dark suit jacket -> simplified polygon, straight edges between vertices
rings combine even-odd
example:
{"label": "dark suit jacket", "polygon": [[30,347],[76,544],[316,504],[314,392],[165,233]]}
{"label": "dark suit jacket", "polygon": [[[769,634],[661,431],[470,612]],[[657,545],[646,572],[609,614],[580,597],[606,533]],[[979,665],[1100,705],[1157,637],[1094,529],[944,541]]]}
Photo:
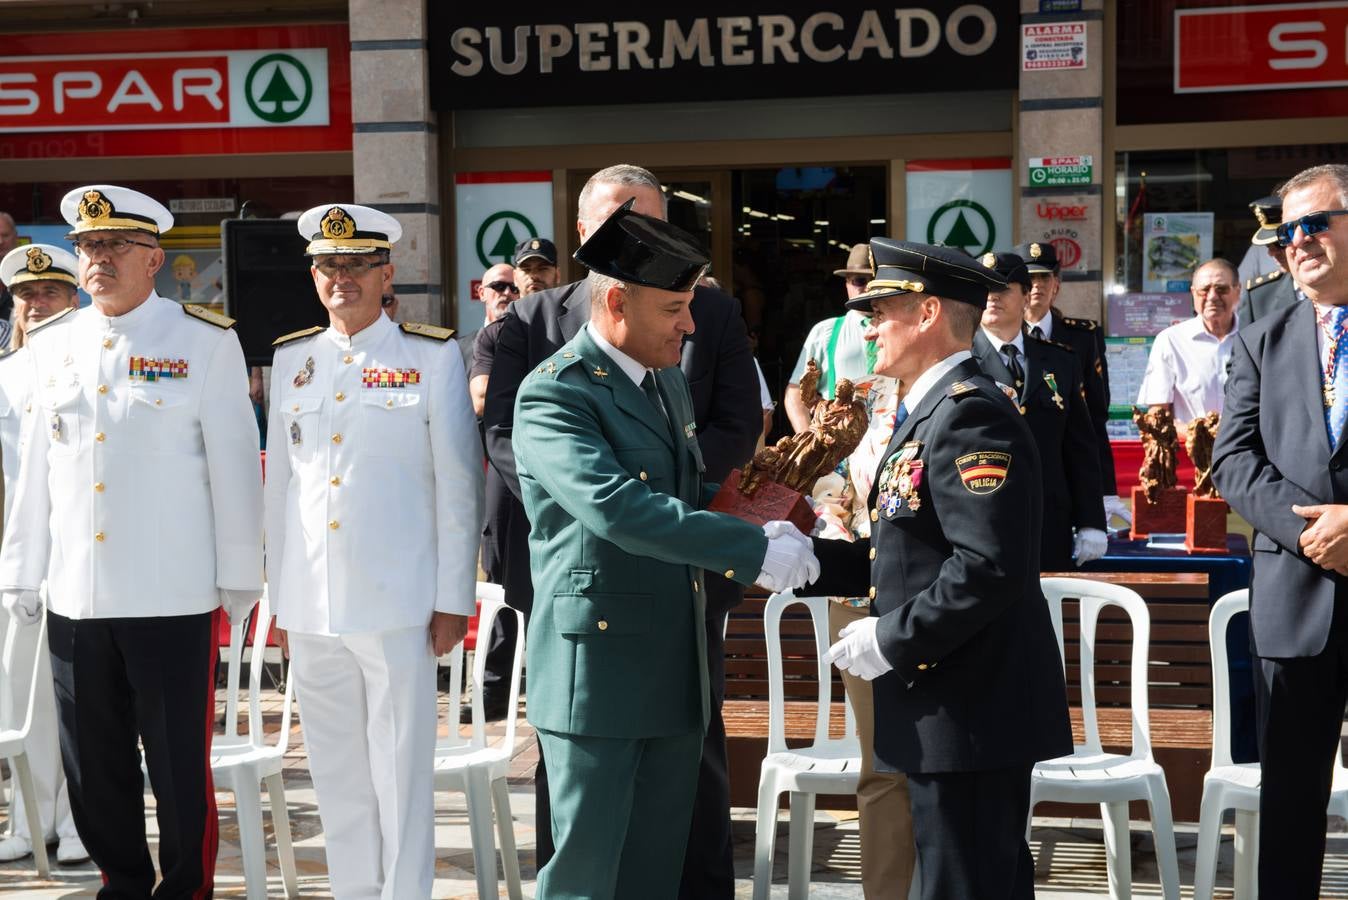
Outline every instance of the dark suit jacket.
{"label": "dark suit jacket", "polygon": [[[763,425],[758,379],[739,302],[724,293],[701,287],[695,289],[691,307],[695,331],[685,339],[680,367],[687,378],[694,405],[698,442],[706,466],[705,479],[710,483],[722,482],[730,470],[751,458]],[[512,442],[515,397],[523,378],[578,333],[590,318],[589,282],[583,280],[521,298],[510,305],[497,339],[496,353],[487,390],[483,416],[489,460],[517,500],[521,495]],[[521,583],[528,580],[527,529],[511,528],[506,553],[506,596],[526,610],[525,596],[531,604],[532,588]],[[707,573],[708,614],[719,614],[739,602],[743,589],[713,573]]]}
{"label": "dark suit jacket", "polygon": [[[1037,566],[1042,508],[1038,454],[1024,419],[973,360],[966,360],[937,381],[894,435],[885,452],[868,502],[874,523],[870,544],[815,539],[822,576],[800,593],[874,597],[871,614],[880,616],[877,632],[882,653],[896,668],[874,681],[875,756],[883,765],[909,774],[1000,769],[1072,752],[1062,665]],[[896,470],[906,453],[923,466],[915,508],[896,494]]]}
{"label": "dark suit jacket", "polygon": [[1247,280],[1244,291],[1237,306],[1237,320],[1240,328],[1244,328],[1256,321],[1285,307],[1295,304],[1298,299],[1294,282],[1286,273],[1280,270]]}
{"label": "dark suit jacket", "polygon": [[[1081,384],[1080,368],[1073,352],[1052,342],[1025,336],[1025,384],[1020,393],[1020,405],[1040,455],[1044,504],[1040,571],[1064,571],[1073,569],[1073,528],[1106,528],[1097,445]],[[980,329],[974,337],[973,352],[984,372],[997,381],[1010,385],[1013,379],[1000,354]],[[1052,375],[1060,402],[1054,400],[1055,392],[1046,377]]]}
{"label": "dark suit jacket", "polygon": [[1330,451],[1325,421],[1314,306],[1309,301],[1279,310],[1237,331],[1221,423],[1213,455],[1213,478],[1222,496],[1255,529],[1250,617],[1253,648],[1262,657],[1300,657],[1316,655],[1325,648],[1336,599],[1348,581],[1310,562],[1300,553],[1298,540],[1306,521],[1293,513],[1290,506],[1348,502],[1348,453],[1342,440]]}
{"label": "dark suit jacket", "polygon": [[1095,437],[1103,493],[1117,494],[1117,485],[1112,450],[1107,433],[1110,399],[1107,359],[1103,329],[1093,320],[1064,316],[1055,308],[1050,309],[1053,322],[1051,339],[1072,349],[1080,366],[1082,383],[1085,389],[1086,403]]}

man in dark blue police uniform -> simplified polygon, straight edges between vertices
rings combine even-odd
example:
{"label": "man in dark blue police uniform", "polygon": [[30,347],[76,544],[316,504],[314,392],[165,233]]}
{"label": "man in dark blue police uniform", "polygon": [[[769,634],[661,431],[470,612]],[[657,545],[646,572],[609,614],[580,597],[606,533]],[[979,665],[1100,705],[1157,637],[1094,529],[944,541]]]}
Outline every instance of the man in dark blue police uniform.
{"label": "man in dark blue police uniform", "polygon": [[1264,247],[1277,266],[1274,271],[1257,275],[1246,280],[1236,311],[1238,327],[1246,327],[1257,320],[1296,303],[1299,298],[1294,280],[1288,276],[1285,248],[1279,245],[1277,238],[1277,228],[1282,219],[1282,199],[1275,195],[1249,203],[1259,226],[1250,241],[1252,245]]}
{"label": "man in dark blue police uniform", "polygon": [[1072,751],[1063,674],[1047,606],[1038,582],[1042,505],[1039,457],[1024,417],[981,369],[968,351],[989,291],[1006,287],[999,275],[958,251],[877,237],[870,242],[877,273],[866,292],[848,303],[873,315],[866,337],[877,344],[876,372],[897,377],[909,387],[868,501],[873,526],[870,544],[814,540],[822,576],[797,593],[872,597],[872,615],[846,627],[828,655],[837,666],[874,682],[876,765],[907,773],[925,899],[1033,897],[1033,866],[1025,836],[1033,764]]}
{"label": "man in dark blue police uniform", "polygon": [[1043,483],[1043,534],[1040,559],[1041,571],[1064,571],[1103,556],[1107,549],[1098,452],[1084,391],[1080,366],[1072,349],[1053,340],[1028,336],[1023,318],[1032,279],[1022,258],[1013,253],[986,253],[979,260],[1007,281],[1006,288],[990,291],[980,330],[974,335],[973,352],[984,372],[1006,387],[1003,392],[1012,394],[1034,437],[1041,459]]}

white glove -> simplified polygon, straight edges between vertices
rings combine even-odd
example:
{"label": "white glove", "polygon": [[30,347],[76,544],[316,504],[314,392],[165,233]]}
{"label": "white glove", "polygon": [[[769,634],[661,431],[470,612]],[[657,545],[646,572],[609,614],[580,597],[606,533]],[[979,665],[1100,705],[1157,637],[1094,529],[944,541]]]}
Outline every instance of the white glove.
{"label": "white glove", "polygon": [[1099,559],[1104,556],[1108,548],[1108,541],[1106,533],[1102,530],[1091,528],[1083,528],[1076,531],[1073,556],[1078,566],[1091,561]]}
{"label": "white glove", "polygon": [[260,590],[225,589],[221,588],[218,592],[221,604],[231,623],[235,622],[237,617],[246,617],[251,611],[258,601],[260,596]]}
{"label": "white glove", "polygon": [[20,625],[31,625],[36,623],[40,620],[42,612],[42,605],[38,591],[32,590],[5,591],[0,602],[15,622]]}
{"label": "white glove", "polygon": [[1113,517],[1117,517],[1128,525],[1132,525],[1132,514],[1130,509],[1120,496],[1108,495],[1104,497],[1104,506],[1107,525]]}
{"label": "white glove", "polygon": [[865,680],[869,681],[891,670],[893,666],[881,653],[877,636],[878,617],[870,616],[853,621],[839,631],[839,641],[830,647],[827,654],[827,660],[839,668]]}
{"label": "white glove", "polygon": [[813,552],[813,544],[792,523],[778,520],[767,523],[762,527],[769,544],[756,582],[774,593],[795,589],[818,578],[821,567]]}

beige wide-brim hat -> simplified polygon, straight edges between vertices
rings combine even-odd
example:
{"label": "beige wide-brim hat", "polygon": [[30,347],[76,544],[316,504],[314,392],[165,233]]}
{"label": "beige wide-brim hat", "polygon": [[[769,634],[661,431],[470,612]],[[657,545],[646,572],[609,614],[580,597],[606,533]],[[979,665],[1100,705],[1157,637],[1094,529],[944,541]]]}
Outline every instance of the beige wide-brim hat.
{"label": "beige wide-brim hat", "polygon": [[872,277],[874,273],[869,254],[869,245],[865,243],[854,244],[849,253],[847,263],[845,267],[833,271],[833,275],[841,277],[855,276]]}

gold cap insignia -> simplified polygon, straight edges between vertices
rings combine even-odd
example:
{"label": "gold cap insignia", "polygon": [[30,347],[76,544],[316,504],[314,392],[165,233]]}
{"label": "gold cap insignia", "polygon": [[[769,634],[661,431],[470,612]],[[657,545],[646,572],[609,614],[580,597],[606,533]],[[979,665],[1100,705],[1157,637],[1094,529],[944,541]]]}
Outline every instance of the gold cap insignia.
{"label": "gold cap insignia", "polygon": [[996,257],[994,253],[989,252],[984,254],[980,260],[985,267],[990,268],[995,268],[996,261]]}
{"label": "gold cap insignia", "polygon": [[53,261],[51,256],[46,253],[39,247],[34,246],[29,248],[26,252],[27,259],[26,268],[28,272],[36,274],[44,272],[51,267]]}
{"label": "gold cap insignia", "polygon": [[113,212],[113,205],[99,190],[90,190],[85,192],[78,206],[78,215],[83,222],[94,222],[110,218]]}
{"label": "gold cap insignia", "polygon": [[1256,206],[1254,209],[1255,216],[1262,228],[1266,228],[1275,227],[1278,223],[1270,223],[1263,208]]}
{"label": "gold cap insignia", "polygon": [[1042,254],[1042,249],[1040,243],[1031,243],[1029,247],[1030,255],[1032,259],[1038,259]]}
{"label": "gold cap insignia", "polygon": [[868,261],[868,265],[873,275],[876,271],[876,267],[872,251],[868,245],[867,249]]}
{"label": "gold cap insignia", "polygon": [[333,207],[325,215],[320,224],[320,230],[323,237],[330,240],[336,240],[351,237],[356,232],[356,222],[342,207]]}
{"label": "gold cap insignia", "polygon": [[536,239],[531,242],[531,249],[536,250],[540,249],[540,242]]}

